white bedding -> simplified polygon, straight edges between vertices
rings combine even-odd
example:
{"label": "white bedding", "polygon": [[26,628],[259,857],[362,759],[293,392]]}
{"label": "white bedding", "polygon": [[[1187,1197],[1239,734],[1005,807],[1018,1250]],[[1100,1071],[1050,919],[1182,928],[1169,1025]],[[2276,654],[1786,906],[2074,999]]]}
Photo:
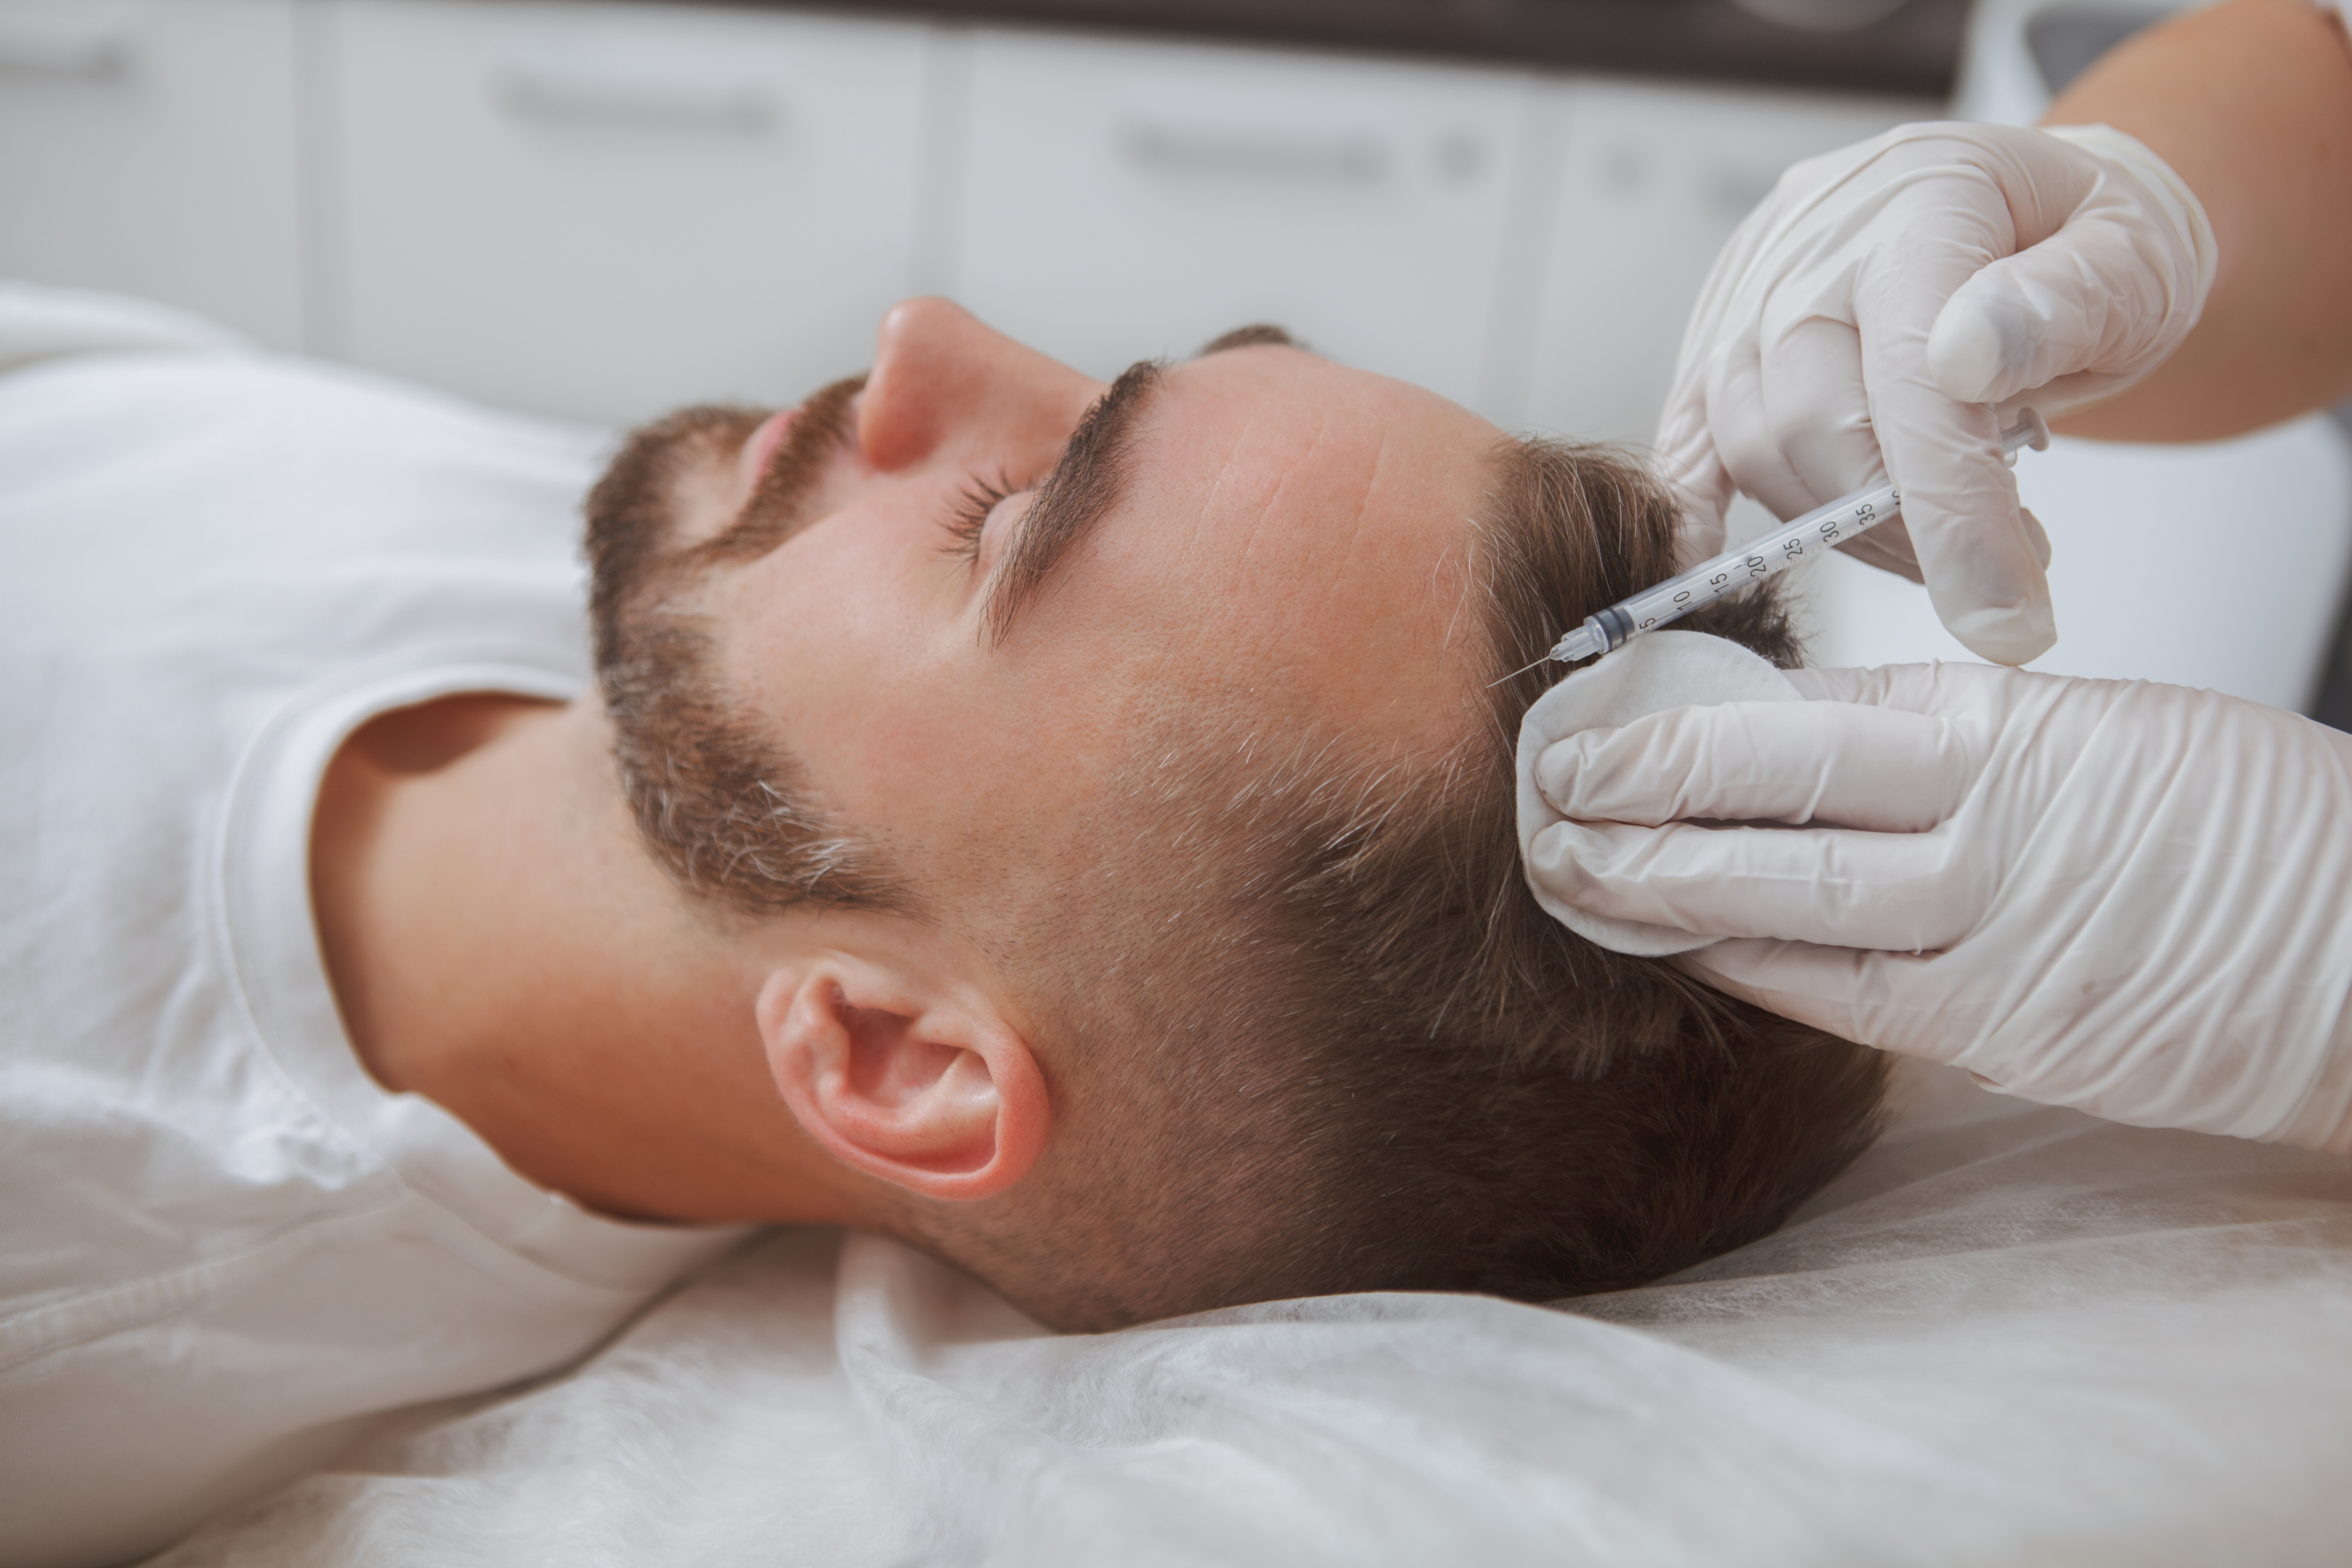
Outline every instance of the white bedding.
{"label": "white bedding", "polygon": [[[1543,1309],[1465,1297],[1358,1296],[1250,1308],[1098,1337],[1048,1337],[958,1273],[885,1240],[819,1231],[773,1235],[706,1270],[570,1374],[505,1396],[438,1408],[164,1554],[159,1564],[629,1565],[1434,1563],[2330,1564],[2352,1563],[2352,1163],[2191,1134],[2126,1129],[1986,1094],[1951,1071],[1899,1063],[1896,1121],[1876,1149],[1779,1234],[1659,1286]],[[222,347],[214,330],[139,304],[0,284],[0,365],[96,347]]]}
{"label": "white bedding", "polygon": [[2352,1561],[2352,1163],[2225,1140],[2116,1127],[1988,1095],[1948,1070],[1903,1065],[1895,1127],[1857,1167],[1778,1235],[1663,1284],[1546,1310],[1470,1297],[1367,1296],[1252,1307],[1098,1337],[1048,1337],[957,1273],[887,1241],[818,1231],[772,1236],[704,1272],[572,1374],[506,1398],[439,1412],[184,1543],[165,1564],[507,1564],[1560,1563],[2334,1563]]}

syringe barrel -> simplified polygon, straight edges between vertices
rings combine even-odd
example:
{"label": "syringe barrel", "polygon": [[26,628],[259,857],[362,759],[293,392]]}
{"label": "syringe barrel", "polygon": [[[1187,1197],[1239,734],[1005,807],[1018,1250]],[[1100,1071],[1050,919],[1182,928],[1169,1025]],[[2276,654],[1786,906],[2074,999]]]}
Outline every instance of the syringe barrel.
{"label": "syringe barrel", "polygon": [[[1745,589],[1855,537],[1900,512],[1900,492],[1890,483],[1847,496],[1771,530],[1740,549],[1727,552],[1650,589],[1638,593],[1590,616],[1556,647],[1552,657],[1570,662],[1622,647],[1631,637],[1672,622],[1714,600]],[[2036,411],[2027,408],[2015,427],[2000,432],[2002,453],[2013,463],[2021,447],[2047,448],[2050,430]]]}
{"label": "syringe barrel", "polygon": [[1629,597],[1601,613],[1604,624],[1621,616],[1625,623],[1622,634],[1611,625],[1612,650],[1628,637],[1665,625],[1706,604],[1780,574],[1812,554],[1831,549],[1900,512],[1899,492],[1888,485],[1843,499],[1771,530],[1742,548],[1725,552],[1650,589]]}

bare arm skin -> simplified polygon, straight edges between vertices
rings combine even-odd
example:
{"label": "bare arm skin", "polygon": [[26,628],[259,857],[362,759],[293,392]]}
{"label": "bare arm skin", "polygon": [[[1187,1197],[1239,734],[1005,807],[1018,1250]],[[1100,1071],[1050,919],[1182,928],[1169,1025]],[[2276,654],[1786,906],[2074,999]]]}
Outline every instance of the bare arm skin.
{"label": "bare arm skin", "polygon": [[2219,272],[2199,325],[2160,369],[2113,398],[2071,416],[2058,426],[2066,433],[2102,439],[2162,441],[2212,439],[2252,430],[2352,395],[2352,49],[2333,16],[2298,0],[2236,0],[2149,30],[2107,54],[2053,103],[2043,124],[2106,123],[2137,137],[2173,166],[2204,203],[2219,244]]}

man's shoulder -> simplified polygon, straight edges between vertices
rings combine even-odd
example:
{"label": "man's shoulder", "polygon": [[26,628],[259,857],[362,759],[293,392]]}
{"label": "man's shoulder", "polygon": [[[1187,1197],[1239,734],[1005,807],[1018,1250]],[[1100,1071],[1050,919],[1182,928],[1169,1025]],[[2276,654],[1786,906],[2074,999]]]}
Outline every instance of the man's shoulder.
{"label": "man's shoulder", "polygon": [[415,647],[494,637],[545,647],[550,663],[585,673],[576,511],[605,439],[601,432],[478,407],[445,395],[314,363],[243,355],[88,354],[0,376],[0,546],[11,565],[0,577],[0,659],[16,670],[46,669],[62,688],[97,687],[103,700],[78,700],[75,724],[99,729],[166,691],[173,716],[221,705],[266,705],[326,674]]}

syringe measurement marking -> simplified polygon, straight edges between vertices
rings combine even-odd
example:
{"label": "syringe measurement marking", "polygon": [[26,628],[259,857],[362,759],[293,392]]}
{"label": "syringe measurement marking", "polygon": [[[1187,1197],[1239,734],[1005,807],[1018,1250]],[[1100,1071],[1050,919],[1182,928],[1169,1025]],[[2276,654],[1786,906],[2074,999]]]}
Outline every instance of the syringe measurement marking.
{"label": "syringe measurement marking", "polygon": [[[1768,555],[1751,552],[1738,563],[1747,569],[1745,581],[1727,571],[1709,575],[1702,595],[1688,588],[1676,592],[1670,602],[1671,615],[1657,612],[1636,622],[1639,630],[1650,630],[1687,612],[1695,598],[1707,603],[1776,574]],[[1856,504],[1849,512],[1822,520],[1815,530],[1823,545],[1834,548],[1845,536],[1841,524],[1850,517],[1857,535],[1876,523],[1879,515],[1874,502],[1866,500]],[[1793,566],[1807,552],[1801,539],[1793,537],[1781,542],[1782,567]],[[1889,512],[1899,510],[1899,491],[1888,497]]]}
{"label": "syringe measurement marking", "polygon": [[[1590,615],[1554,643],[1544,658],[1571,664],[1622,647],[1626,639],[1679,618],[1691,609],[1795,566],[1809,553],[1804,536],[1811,533],[1823,549],[1835,548],[1901,512],[1901,493],[1890,484],[1874,489],[1858,491],[1769,532],[1747,552],[1727,552],[1691,567],[1686,572]],[[2013,466],[2020,449],[2046,449],[2050,432],[2039,414],[2029,408],[2019,411],[2020,423],[1999,433],[2002,458]]]}

